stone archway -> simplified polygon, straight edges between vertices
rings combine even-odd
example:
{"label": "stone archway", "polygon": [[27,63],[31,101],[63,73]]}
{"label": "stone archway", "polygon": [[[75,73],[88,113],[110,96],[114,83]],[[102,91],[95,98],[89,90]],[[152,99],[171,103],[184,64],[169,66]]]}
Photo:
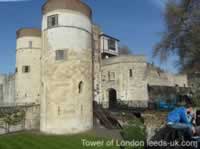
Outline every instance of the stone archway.
{"label": "stone archway", "polygon": [[109,109],[113,109],[116,108],[117,102],[117,91],[114,89],[112,88],[108,90],[109,104]]}

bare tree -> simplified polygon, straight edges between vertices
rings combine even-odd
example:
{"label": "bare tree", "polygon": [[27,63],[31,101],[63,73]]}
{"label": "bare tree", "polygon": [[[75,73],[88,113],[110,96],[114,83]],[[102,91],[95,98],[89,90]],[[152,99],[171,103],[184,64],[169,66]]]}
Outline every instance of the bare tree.
{"label": "bare tree", "polygon": [[180,67],[180,71],[185,72],[196,72],[196,71],[200,72],[200,58],[199,60],[200,54],[200,1],[198,0],[180,0],[177,4],[176,2],[171,0],[167,5],[165,14],[166,30],[163,34],[162,40],[155,46],[154,52],[154,56],[159,56],[161,60],[161,61],[166,60],[169,55],[176,53],[179,58],[179,59],[178,63]]}

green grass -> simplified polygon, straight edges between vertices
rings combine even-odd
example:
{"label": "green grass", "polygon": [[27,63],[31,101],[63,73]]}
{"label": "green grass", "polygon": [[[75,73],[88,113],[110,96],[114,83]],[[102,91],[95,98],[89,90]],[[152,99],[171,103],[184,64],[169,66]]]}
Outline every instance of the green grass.
{"label": "green grass", "polygon": [[86,139],[91,141],[104,140],[105,143],[108,139],[104,139],[96,137],[94,134],[83,134],[67,136],[66,136],[44,135],[39,133],[23,132],[25,133],[19,133],[6,135],[0,136],[0,149],[86,149],[84,148],[91,149],[96,149],[94,148],[101,149],[115,149],[119,148],[115,146],[109,147],[108,147],[104,145],[100,147],[86,147],[82,145],[82,139]]}

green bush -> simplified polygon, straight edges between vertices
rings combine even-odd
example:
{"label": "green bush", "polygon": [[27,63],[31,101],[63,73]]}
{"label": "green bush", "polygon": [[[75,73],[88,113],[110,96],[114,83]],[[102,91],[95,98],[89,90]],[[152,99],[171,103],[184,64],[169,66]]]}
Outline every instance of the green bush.
{"label": "green bush", "polygon": [[193,103],[195,107],[200,107],[200,96],[194,96],[193,99]]}
{"label": "green bush", "polygon": [[[136,118],[136,119],[129,121],[127,126],[124,127],[121,133],[123,137],[124,140],[127,141],[143,141],[144,143],[145,139],[145,128],[143,122],[139,119]],[[141,146],[137,147],[125,147],[127,148],[140,149],[144,149],[144,146]]]}
{"label": "green bush", "polygon": [[15,125],[20,122],[24,120],[25,116],[25,112],[23,111],[15,111],[15,112],[7,114],[0,115],[2,116],[0,118],[3,119],[4,122],[9,125]]}

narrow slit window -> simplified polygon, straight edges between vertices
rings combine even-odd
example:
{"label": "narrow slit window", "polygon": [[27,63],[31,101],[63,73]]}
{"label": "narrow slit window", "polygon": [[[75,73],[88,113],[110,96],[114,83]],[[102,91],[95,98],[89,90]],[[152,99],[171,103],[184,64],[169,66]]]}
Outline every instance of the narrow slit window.
{"label": "narrow slit window", "polygon": [[58,117],[61,113],[61,110],[59,105],[57,108]]}
{"label": "narrow slit window", "polygon": [[79,94],[82,93],[83,89],[83,83],[84,82],[80,81],[78,86],[78,90]]}
{"label": "narrow slit window", "polygon": [[131,68],[129,71],[129,76],[132,77],[133,77],[133,70]]}
{"label": "narrow slit window", "polygon": [[29,41],[29,48],[32,48],[32,41]]}

